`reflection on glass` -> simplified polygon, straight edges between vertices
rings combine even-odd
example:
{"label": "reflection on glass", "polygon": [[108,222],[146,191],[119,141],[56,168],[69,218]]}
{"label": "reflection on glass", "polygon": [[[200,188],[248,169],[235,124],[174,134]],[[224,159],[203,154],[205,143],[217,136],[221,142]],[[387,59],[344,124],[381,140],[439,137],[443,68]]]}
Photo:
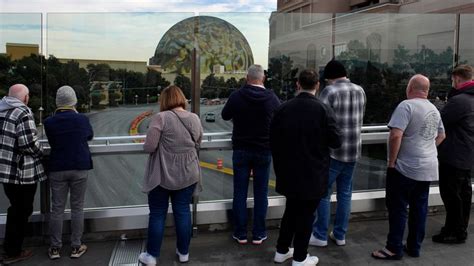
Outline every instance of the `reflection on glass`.
{"label": "reflection on glass", "polygon": [[[55,110],[55,91],[62,85],[72,85],[79,99],[78,110],[88,114],[97,136],[120,136],[146,133],[150,115],[159,111],[158,101],[161,90],[173,82],[181,87],[189,99],[191,94],[191,53],[193,48],[200,49],[201,119],[205,132],[232,132],[232,122],[222,120],[221,111],[228,96],[245,83],[245,72],[251,63],[261,64],[268,71],[265,86],[271,89],[284,101],[294,97],[295,79],[299,70],[309,67],[322,71],[327,62],[334,57],[344,62],[352,81],[364,87],[368,98],[365,124],[385,124],[397,104],[405,98],[405,88],[409,77],[418,72],[428,76],[432,82],[430,99],[441,108],[446,92],[450,88],[449,74],[453,61],[456,16],[451,14],[347,14],[313,13],[305,6],[301,11],[288,14],[276,13],[202,13],[196,18],[193,13],[117,13],[69,14],[53,13],[47,15],[47,36],[41,36],[41,14],[0,14],[0,96],[4,96],[9,85],[14,82],[24,82],[30,89],[30,105],[39,123],[39,106],[45,109],[43,118]],[[116,155],[94,156],[95,167],[89,180],[90,189],[86,198],[86,207],[95,207],[146,204],[146,196],[139,191],[147,155]],[[220,151],[206,151],[202,153],[204,191],[200,200],[232,199],[232,150]],[[384,188],[386,145],[364,145],[362,158],[357,165],[354,180],[354,190]],[[474,15],[462,13],[460,24],[460,62],[474,64],[473,33]],[[216,171],[217,159],[223,159],[224,171]],[[270,181],[270,195],[276,195],[272,181]],[[42,39],[46,40],[47,51],[42,51]],[[4,195],[0,192],[0,202],[6,202]],[[134,193],[123,193],[126,188]]]}
{"label": "reflection on glass", "polygon": [[[178,22],[193,16],[192,13],[87,13],[64,14],[48,14],[47,35],[48,50],[46,87],[47,95],[45,108],[47,115],[54,111],[54,95],[59,86],[67,84],[74,88],[78,97],[78,110],[89,114],[96,136],[119,136],[144,134],[146,130],[146,119],[158,110],[157,103],[161,90],[173,82],[181,85],[182,81],[169,65],[156,59],[157,54],[161,59],[167,52],[173,52],[182,57],[173,61],[175,66],[180,62],[190,62],[189,46],[175,47],[176,43],[161,45],[169,34],[167,32]],[[192,40],[195,32],[191,30],[182,33]]]}
{"label": "reflection on glass", "polygon": [[370,145],[363,145],[362,148],[361,158],[357,162],[353,178],[353,191],[368,190],[377,189],[381,189],[385,188],[385,178],[387,162],[386,156],[387,152],[387,148],[386,144],[372,144]]}
{"label": "reflection on glass", "polygon": [[474,14],[460,14],[460,28],[459,51],[459,59],[460,63],[474,65],[474,49],[473,45],[474,41]]}
{"label": "reflection on glass", "polygon": [[[7,95],[9,87],[16,83],[23,83],[30,89],[30,100],[28,105],[34,113],[36,122],[40,121],[40,111],[42,95],[42,76],[43,62],[41,41],[42,23],[42,18],[41,14],[30,13],[28,14],[16,14],[0,13],[0,98]],[[0,195],[0,213],[6,213],[9,206],[9,202],[3,191]],[[39,190],[39,186],[35,196],[34,207],[34,211],[40,211]]]}
{"label": "reflection on glass", "polygon": [[[221,117],[221,110],[230,94],[245,84],[246,71],[251,64],[261,64],[266,70],[268,59],[268,44],[269,30],[268,19],[271,13],[247,13],[245,17],[240,13],[200,13],[198,41],[203,41],[199,46],[200,55],[201,87],[200,112],[205,132],[227,132],[232,131],[232,123],[223,121]],[[215,121],[209,117],[215,116]]]}
{"label": "reflection on glass", "polygon": [[[333,19],[331,14],[311,14],[311,18],[304,18],[309,14],[303,13],[283,14],[273,13],[270,19],[271,31],[269,47],[269,72],[272,76],[272,89],[284,100],[294,97],[295,79],[301,69],[309,67],[319,70],[321,74],[327,62],[333,58],[344,62],[351,81],[362,86],[366,92],[368,100],[364,124],[386,124],[391,113],[398,103],[405,98],[405,88],[409,78],[416,73],[426,74],[432,82],[430,99],[434,102],[442,102],[450,87],[449,72],[452,67],[454,48],[455,15],[449,14],[335,14]],[[294,19],[299,15],[302,19]],[[305,24],[302,28],[298,23]],[[324,88],[323,76],[322,89]]]}
{"label": "reflection on glass", "polygon": [[[203,190],[199,197],[200,201],[207,201],[229,199],[233,199],[233,179],[232,156],[232,150],[213,150],[211,151],[203,151],[200,153],[200,157],[202,173],[202,178]],[[269,185],[269,196],[276,196],[280,194],[275,192],[275,175],[273,170],[273,166],[271,166]],[[249,185],[248,197],[253,197],[252,176]]]}
{"label": "reflection on glass", "polygon": [[94,167],[89,173],[85,198],[85,208],[124,206],[143,205],[147,204],[147,195],[141,191],[145,168],[146,163],[148,158],[148,154],[124,154],[120,155],[108,155],[92,156]]}

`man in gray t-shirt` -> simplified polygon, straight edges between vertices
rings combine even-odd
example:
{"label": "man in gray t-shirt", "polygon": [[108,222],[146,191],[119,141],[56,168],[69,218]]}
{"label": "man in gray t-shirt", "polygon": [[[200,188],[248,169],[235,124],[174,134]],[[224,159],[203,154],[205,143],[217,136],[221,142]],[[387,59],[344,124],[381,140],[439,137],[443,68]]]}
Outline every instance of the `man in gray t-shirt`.
{"label": "man in gray t-shirt", "polygon": [[[388,165],[386,181],[386,204],[389,214],[389,231],[385,248],[373,252],[372,257],[379,259],[401,259],[403,255],[403,238],[405,225],[409,216],[409,229],[405,251],[409,256],[418,257],[420,253],[420,248],[424,237],[430,182],[438,180],[438,166],[436,146],[444,140],[445,136],[440,114],[436,107],[427,100],[430,84],[429,79],[421,75],[415,75],[410,80],[406,90],[407,100],[403,101],[395,110],[389,123],[390,133],[388,144]],[[409,214],[407,209],[410,205]]]}
{"label": "man in gray t-shirt", "polygon": [[434,105],[429,102],[429,100],[421,98],[413,98],[406,100],[399,104],[394,112],[388,125],[390,129],[401,131],[402,136],[399,151],[395,161],[395,169],[408,178],[418,181],[438,181],[438,167],[437,150],[435,140],[439,133],[444,134],[444,129],[439,112]]}

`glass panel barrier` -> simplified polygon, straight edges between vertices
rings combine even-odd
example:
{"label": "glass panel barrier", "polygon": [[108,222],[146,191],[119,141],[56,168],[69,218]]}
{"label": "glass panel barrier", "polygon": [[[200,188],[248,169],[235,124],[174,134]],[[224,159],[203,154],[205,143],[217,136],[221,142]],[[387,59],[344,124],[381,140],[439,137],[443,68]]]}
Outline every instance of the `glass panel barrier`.
{"label": "glass panel barrier", "polygon": [[[203,190],[199,197],[200,202],[226,199],[227,200],[233,198],[233,175],[232,152],[231,150],[208,150],[200,153],[200,157],[202,173],[202,184]],[[273,166],[271,166],[269,185],[269,196],[278,196],[279,194],[275,192],[275,175],[273,170]],[[251,177],[249,184],[248,196],[253,198],[253,177]]]}
{"label": "glass panel barrier", "polygon": [[94,168],[89,173],[85,198],[85,208],[111,207],[122,206],[147,205],[147,195],[141,191],[145,168],[146,163],[148,158],[148,154],[137,154],[125,153],[118,155],[93,155]]}
{"label": "glass panel barrier", "polygon": [[435,104],[442,105],[440,98],[444,96],[450,87],[449,72],[452,67],[453,58],[455,23],[455,15],[449,14],[355,14],[353,15],[341,15],[336,18],[335,33],[335,44],[342,46],[341,50],[335,49],[335,55],[336,59],[343,61],[348,70],[348,74],[352,81],[360,85],[365,89],[368,101],[364,120],[365,124],[387,123],[392,112],[399,103],[406,98],[405,89],[410,77],[415,74],[423,74],[430,78],[431,84],[430,98]]}
{"label": "glass panel barrier", "polygon": [[460,14],[460,19],[459,54],[459,62],[464,64],[468,64],[472,66],[474,65],[474,49],[473,45],[474,41],[474,14]]}
{"label": "glass panel barrier", "polygon": [[[8,94],[8,90],[10,86],[16,83],[23,83],[30,89],[30,95],[29,106],[33,112],[38,125],[40,120],[40,109],[43,97],[42,93],[43,83],[43,63],[44,59],[42,55],[42,15],[39,13],[29,13],[25,14],[17,13],[0,13],[0,98]],[[9,203],[8,199],[2,191],[0,194],[0,214],[6,213]],[[40,211],[40,196],[39,185],[35,196],[34,211]],[[40,132],[41,126],[37,125]]]}
{"label": "glass panel barrier", "polygon": [[[47,84],[48,100],[45,108],[48,115],[54,111],[54,100],[56,89],[63,85],[70,85],[75,89],[78,97],[78,109],[90,117],[96,136],[117,136],[145,134],[147,126],[146,119],[159,110],[157,103],[159,95],[162,89],[174,82],[180,85],[176,72],[182,70],[185,75],[189,75],[191,55],[194,37],[194,28],[193,13],[54,13],[48,15],[47,34],[48,50],[47,69],[48,75]],[[188,21],[187,25],[176,24],[184,20]],[[184,90],[188,97],[190,91]]]}
{"label": "glass panel barrier", "polygon": [[[74,88],[78,97],[78,110],[89,117],[96,137],[124,136],[145,134],[148,126],[151,115],[159,111],[158,100],[161,90],[174,82],[181,86],[176,72],[181,69],[184,74],[189,76],[190,70],[191,53],[194,37],[194,22],[191,18],[193,13],[52,13],[47,15],[47,55],[47,88],[48,100],[45,108],[47,114],[51,114],[55,108],[54,100],[56,89],[63,85],[69,85]],[[94,169],[90,171],[85,207],[90,208],[141,205],[147,204],[146,195],[141,190],[146,163],[148,158],[147,154],[137,154],[126,153],[115,155],[93,155]],[[124,144],[143,141],[117,140],[116,144]],[[189,22],[184,26],[175,26],[184,19]],[[190,87],[185,92],[189,98]]]}
{"label": "glass panel barrier", "polygon": [[[460,14],[460,23],[459,46],[459,64],[468,64],[474,67],[474,49],[473,45],[474,41],[474,14]],[[474,183],[474,167],[471,173],[472,181]]]}
{"label": "glass panel barrier", "polygon": [[387,145],[385,144],[380,144],[362,145],[362,151],[361,158],[357,162],[356,167],[354,171],[353,182],[353,191],[359,191],[376,190],[385,188],[386,160],[387,149]]}
{"label": "glass panel barrier", "polygon": [[[454,48],[454,37],[456,16],[452,14],[332,14],[304,13],[303,9],[301,13],[272,13],[270,18],[269,69],[272,87],[281,98],[286,100],[293,97],[295,86],[294,82],[299,70],[308,67],[318,69],[321,75],[327,62],[334,57],[344,63],[348,71],[348,77],[355,83],[360,85],[365,89],[368,99],[364,124],[387,124],[391,113],[398,103],[405,98],[405,88],[409,78],[416,73],[426,74],[431,80],[432,84],[430,99],[436,104],[442,106],[441,98],[445,95],[450,85],[448,73],[452,67]],[[289,16],[301,16],[301,19],[288,19]],[[321,90],[326,85],[322,77]]]}
{"label": "glass panel barrier", "polygon": [[[456,14],[349,14],[311,13],[307,7],[299,11],[290,14],[276,13],[200,13],[198,18],[192,13],[55,13],[47,15],[46,60],[40,56],[23,62],[35,61],[37,72],[30,71],[21,73],[40,73],[35,77],[20,77],[14,80],[40,85],[32,94],[41,94],[41,84],[45,83],[43,101],[31,99],[34,112],[42,105],[47,116],[55,110],[54,100],[56,89],[63,85],[72,85],[75,89],[79,99],[78,109],[89,117],[97,136],[121,136],[145,134],[151,114],[158,112],[157,100],[162,89],[173,82],[181,87],[187,97],[191,96],[192,48],[199,48],[200,58],[199,64],[201,89],[200,110],[201,119],[205,133],[232,132],[232,122],[223,121],[220,114],[228,96],[245,82],[245,72],[251,63],[261,64],[267,71],[266,87],[272,89],[283,102],[294,97],[296,76],[301,69],[309,67],[322,71],[329,60],[334,57],[345,64],[352,81],[364,87],[368,101],[364,124],[386,124],[395,106],[405,98],[405,88],[409,77],[416,73],[426,74],[432,81],[431,100],[440,107],[450,83],[448,74],[453,61]],[[95,169],[91,172],[86,207],[104,207],[146,204],[146,197],[140,190],[147,155],[125,153],[110,155],[94,154]],[[204,190],[199,199],[205,201],[232,198],[232,150],[216,148],[202,151],[201,158]],[[383,189],[385,182],[386,144],[364,145],[362,157],[357,165],[354,180],[354,190]],[[0,14],[0,43],[38,43],[38,52],[41,48],[41,15]],[[473,62],[471,15],[461,15],[460,52],[461,62]],[[3,60],[18,62],[6,64],[5,73],[20,73],[24,68],[17,68],[19,60],[0,55]],[[272,171],[270,181],[270,196],[277,195],[274,191],[274,175]],[[0,78],[0,93],[4,93],[9,83]],[[129,144],[131,140],[117,140],[119,144]],[[217,169],[218,159],[222,159],[222,169]],[[41,75],[43,61],[46,66],[45,75]],[[227,139],[229,136],[214,137]]]}
{"label": "glass panel barrier", "polygon": [[268,39],[269,33],[268,18],[271,13],[246,13],[244,17],[241,13],[199,13],[199,32],[197,40],[199,44],[201,88],[200,111],[205,132],[219,132],[232,131],[232,122],[222,120],[221,113],[223,107],[230,94],[245,84],[246,70],[252,64],[261,64],[266,70],[268,59]]}

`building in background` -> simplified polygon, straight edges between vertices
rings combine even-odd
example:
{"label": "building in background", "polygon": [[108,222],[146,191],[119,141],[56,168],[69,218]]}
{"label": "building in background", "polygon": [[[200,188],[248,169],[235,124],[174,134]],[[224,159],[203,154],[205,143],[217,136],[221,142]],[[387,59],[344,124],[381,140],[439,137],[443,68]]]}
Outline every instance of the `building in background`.
{"label": "building in background", "polygon": [[[376,62],[393,63],[395,52],[401,45],[413,54],[423,49],[429,49],[439,54],[451,50],[455,52],[463,49],[465,61],[474,59],[474,53],[469,41],[456,41],[457,19],[455,14],[474,14],[474,4],[472,0],[459,0],[455,1],[437,0],[341,0],[335,1],[313,0],[278,0],[277,11],[272,14],[270,20],[270,41],[269,58],[279,57],[283,55],[290,57],[295,67],[306,67],[321,68],[332,58],[337,57],[351,48],[358,51],[363,56],[362,60]],[[472,16],[465,15],[463,25],[471,25],[459,29],[461,38],[472,38]],[[460,46],[456,47],[459,42]]]}
{"label": "building in background", "polygon": [[13,43],[6,43],[6,55],[10,57],[12,61],[13,60],[17,60],[22,58],[26,56],[30,56],[31,54],[38,55],[39,55],[39,45],[37,44],[33,44]]}
{"label": "building in background", "polygon": [[442,102],[451,86],[449,75],[454,65],[458,63],[474,64],[474,14],[474,2],[470,0],[447,1],[443,0],[341,0],[335,1],[313,0],[278,0],[277,11],[270,16],[269,72],[272,79],[270,85],[281,98],[288,99],[293,97],[297,73],[303,68],[313,68],[321,72],[326,64],[334,58],[344,63],[351,81],[362,86],[366,90],[367,102],[365,124],[386,124],[392,111],[404,97],[405,88],[409,78],[416,73],[421,73],[429,77],[431,81],[430,100]]}
{"label": "building in background", "polygon": [[146,73],[148,68],[147,67],[147,62],[145,61],[133,61],[115,60],[111,60],[89,59],[84,59],[64,58],[58,58],[58,60],[62,63],[66,63],[70,61],[74,61],[78,62],[80,67],[85,68],[90,64],[105,64],[109,65],[111,69],[125,69],[131,71],[143,73]]}

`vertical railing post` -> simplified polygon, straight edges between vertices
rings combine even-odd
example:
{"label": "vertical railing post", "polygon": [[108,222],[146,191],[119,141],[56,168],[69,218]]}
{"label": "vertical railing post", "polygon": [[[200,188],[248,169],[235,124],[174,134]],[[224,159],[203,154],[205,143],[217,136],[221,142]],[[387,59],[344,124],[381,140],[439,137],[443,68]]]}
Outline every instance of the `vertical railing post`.
{"label": "vertical railing post", "polygon": [[47,230],[47,219],[50,213],[51,200],[50,193],[50,187],[49,179],[44,180],[46,181],[40,182],[39,186],[40,194],[40,211],[42,220],[41,225],[42,235],[46,235],[48,231]]}
{"label": "vertical railing post", "polygon": [[[192,56],[191,63],[192,61],[191,76],[192,85],[191,92],[191,111],[199,116],[200,116],[200,68],[199,45],[198,35],[199,33],[199,16],[196,16],[194,22],[195,20],[194,29],[194,46],[192,52]],[[199,196],[193,196],[192,201],[192,211],[193,215],[192,218],[192,225],[193,229],[192,232],[193,238],[197,236],[198,229],[197,224],[197,205],[199,201]]]}
{"label": "vertical railing post", "polygon": [[460,29],[461,23],[460,18],[461,18],[459,12],[456,16],[455,26],[454,47],[453,66],[453,68],[457,66],[459,63],[459,59],[460,41]]}

